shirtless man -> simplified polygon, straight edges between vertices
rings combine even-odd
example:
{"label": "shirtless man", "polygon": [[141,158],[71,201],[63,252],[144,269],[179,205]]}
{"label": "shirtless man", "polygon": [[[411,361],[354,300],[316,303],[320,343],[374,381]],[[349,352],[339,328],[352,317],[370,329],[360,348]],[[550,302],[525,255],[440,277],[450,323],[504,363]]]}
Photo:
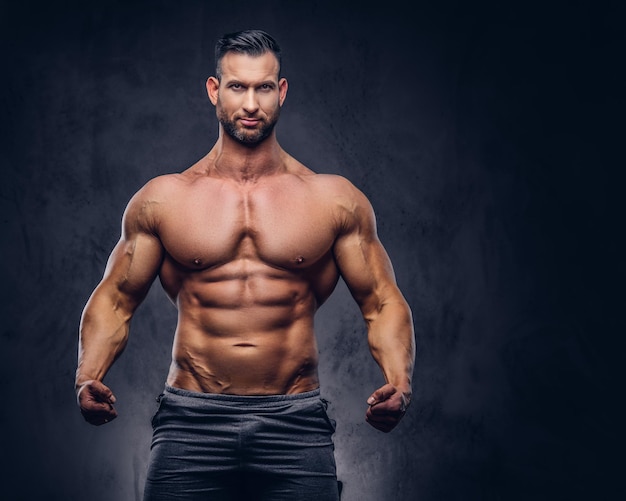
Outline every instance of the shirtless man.
{"label": "shirtless man", "polygon": [[411,311],[397,286],[391,263],[376,234],[374,213],[365,195],[340,176],[315,174],[280,148],[274,129],[289,86],[280,75],[280,51],[275,41],[266,33],[254,30],[227,35],[216,44],[216,76],[207,79],[206,88],[219,120],[219,138],[205,157],[183,172],[153,178],[132,197],[124,213],[121,238],[111,254],[102,280],[88,300],[81,319],[76,389],[81,412],[88,422],[98,426],[117,418],[114,393],[101,381],[126,344],[131,317],[157,276],[179,311],[172,353],[172,361],[158,412],[153,419],[154,434],[144,499],[231,499],[229,491],[242,488],[242,473],[254,490],[241,499],[337,500],[337,488],[332,439],[335,423],[327,417],[325,401],[319,397],[318,352],[314,331],[314,313],[331,294],[341,275],[366,319],[370,349],[387,382],[367,399],[366,421],[386,433],[398,424],[410,401],[415,348]]}

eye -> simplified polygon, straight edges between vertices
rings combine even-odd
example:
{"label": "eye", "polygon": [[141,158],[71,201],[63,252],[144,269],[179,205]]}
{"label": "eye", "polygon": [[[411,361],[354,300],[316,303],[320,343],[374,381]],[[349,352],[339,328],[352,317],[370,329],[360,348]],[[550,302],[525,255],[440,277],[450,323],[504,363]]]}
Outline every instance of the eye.
{"label": "eye", "polygon": [[228,87],[234,90],[241,90],[243,88],[241,84],[237,83],[231,83]]}
{"label": "eye", "polygon": [[271,91],[273,88],[274,87],[270,84],[266,83],[260,86],[260,90],[263,91]]}

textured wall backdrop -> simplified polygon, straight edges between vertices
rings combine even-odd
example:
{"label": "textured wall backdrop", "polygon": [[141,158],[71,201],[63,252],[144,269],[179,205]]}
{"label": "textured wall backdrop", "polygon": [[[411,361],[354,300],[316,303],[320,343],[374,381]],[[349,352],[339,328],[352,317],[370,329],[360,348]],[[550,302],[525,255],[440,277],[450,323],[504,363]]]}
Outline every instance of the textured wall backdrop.
{"label": "textured wall backdrop", "polygon": [[367,349],[362,319],[342,283],[317,317],[323,391],[339,424],[336,439],[339,475],[345,486],[344,501],[415,500],[532,500],[617,499],[624,491],[617,454],[624,438],[618,430],[625,326],[623,307],[626,274],[620,140],[617,107],[623,105],[623,23],[616,3],[554,2],[388,2],[373,4],[321,0],[308,2],[108,1],[93,2],[1,2],[2,73],[0,130],[2,238],[2,314],[0,382],[2,386],[0,476],[4,500],[133,501],[141,499],[150,439],[149,421],[166,376],[176,312],[156,283],[134,319],[128,348],[105,380],[118,395],[119,419],[98,429],[83,422],[74,401],[73,385],[79,316],[118,237],[121,213],[130,196],[153,175],[181,171],[203,156],[217,138],[216,118],[204,90],[204,80],[213,73],[213,44],[225,32],[258,26],[274,34],[284,48],[284,73],[291,85],[277,133],[283,147],[315,171],[343,174],[369,196],[377,213],[380,237],[391,255],[401,287],[414,311],[418,350],[414,402],[400,428],[385,436],[364,423],[365,399],[383,380]]}

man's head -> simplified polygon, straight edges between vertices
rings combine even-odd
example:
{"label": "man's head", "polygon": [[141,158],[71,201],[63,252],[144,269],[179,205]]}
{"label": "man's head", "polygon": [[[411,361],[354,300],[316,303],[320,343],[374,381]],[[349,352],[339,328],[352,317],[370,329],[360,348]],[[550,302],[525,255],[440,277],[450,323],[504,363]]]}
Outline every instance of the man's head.
{"label": "man's head", "polygon": [[229,52],[233,52],[254,57],[260,56],[268,52],[273,54],[278,62],[278,73],[277,77],[280,77],[281,61],[281,51],[279,46],[275,39],[265,32],[261,30],[246,30],[224,35],[216,44],[215,51],[216,75],[219,81],[222,77],[222,72],[221,63],[224,56]]}
{"label": "man's head", "polygon": [[255,146],[271,136],[280,114],[280,109],[285,99],[288,85],[285,78],[280,78],[280,50],[275,40],[263,31],[251,30],[226,35],[216,43],[216,76],[207,80],[207,90],[210,100],[216,107],[217,117],[226,135],[243,145]]}

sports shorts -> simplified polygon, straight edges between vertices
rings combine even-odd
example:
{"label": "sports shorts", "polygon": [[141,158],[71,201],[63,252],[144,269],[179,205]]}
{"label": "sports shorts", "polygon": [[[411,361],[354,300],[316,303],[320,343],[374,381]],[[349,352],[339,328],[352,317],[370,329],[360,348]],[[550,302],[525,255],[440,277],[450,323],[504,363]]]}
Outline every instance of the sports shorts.
{"label": "sports shorts", "polygon": [[339,496],[332,436],[335,431],[335,423],[327,414],[328,403],[320,397],[320,390],[288,395],[247,396],[199,393],[167,386],[158,399],[159,407],[152,420],[153,436],[143,501],[201,500],[206,501],[337,501]]}

